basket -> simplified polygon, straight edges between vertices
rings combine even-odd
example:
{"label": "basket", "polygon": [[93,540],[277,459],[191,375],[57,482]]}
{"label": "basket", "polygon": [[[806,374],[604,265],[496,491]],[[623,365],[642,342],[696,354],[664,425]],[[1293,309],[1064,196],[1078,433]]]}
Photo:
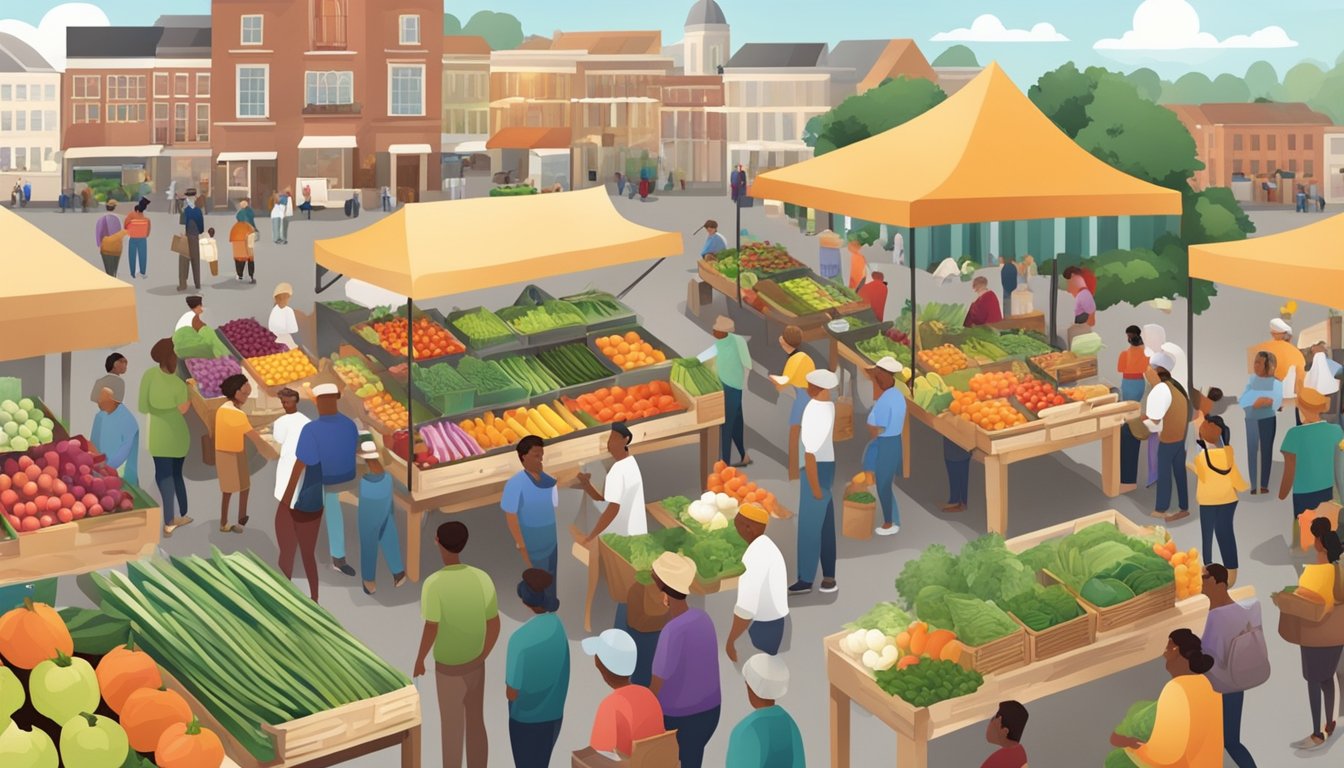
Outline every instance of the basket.
{"label": "basket", "polygon": [[873,502],[860,502],[852,501],[848,498],[851,493],[862,492],[871,492],[872,488],[852,483],[846,486],[842,507],[842,533],[845,537],[857,540],[868,540],[873,537],[877,504],[876,498]]}
{"label": "basket", "polygon": [[[1066,584],[1065,588],[1086,608],[1097,614],[1097,632],[1102,633],[1122,628],[1140,622],[1146,618],[1160,614],[1174,606],[1177,600],[1174,582],[1139,595],[1134,598],[1110,607],[1102,607],[1092,604]],[[1054,574],[1046,571],[1049,576],[1062,584],[1062,580]]]}
{"label": "basket", "polygon": [[[1028,626],[1011,611],[1007,611],[1016,623],[1021,625],[1026,634],[1029,659],[1032,663],[1054,657],[1091,644],[1095,641],[1097,629],[1097,613],[1088,605],[1079,599],[1078,603],[1083,611],[1082,615],[1068,621],[1050,627],[1041,631],[1037,631]],[[1038,573],[1037,578],[1042,585],[1049,586],[1058,582],[1045,573]]]}
{"label": "basket", "polygon": [[522,341],[511,326],[505,324],[508,328],[508,335],[495,339],[477,341],[461,331],[454,324],[460,318],[466,315],[473,314],[485,309],[484,307],[474,307],[466,309],[458,309],[451,312],[446,316],[446,322],[451,332],[465,344],[469,352],[473,353],[514,351],[522,348]]}
{"label": "basket", "polygon": [[1324,603],[1319,603],[1305,599],[1295,592],[1276,592],[1271,595],[1272,601],[1281,613],[1298,618],[1310,623],[1318,623],[1324,619],[1328,611]]}
{"label": "basket", "polygon": [[1030,660],[1026,630],[1019,629],[1011,634],[979,646],[965,646],[963,654],[968,660],[970,667],[982,675],[1013,670],[1027,665]]}

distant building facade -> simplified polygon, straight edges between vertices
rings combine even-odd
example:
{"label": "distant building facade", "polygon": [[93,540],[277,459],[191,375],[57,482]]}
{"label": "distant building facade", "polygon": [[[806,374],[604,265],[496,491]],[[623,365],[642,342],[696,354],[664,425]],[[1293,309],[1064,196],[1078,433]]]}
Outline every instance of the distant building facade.
{"label": "distant building facade", "polygon": [[0,34],[0,193],[7,197],[16,182],[21,179],[31,185],[34,199],[53,200],[59,193],[61,137],[61,75],[32,47],[12,35]]}
{"label": "distant building facade", "polygon": [[444,179],[462,176],[467,166],[486,171],[489,167],[485,144],[490,135],[490,47],[483,37],[462,35],[444,37],[442,60],[442,143]]}
{"label": "distant building facade", "polygon": [[727,170],[743,164],[751,179],[763,171],[798,163],[813,156],[813,150],[802,139],[807,122],[833,108],[833,72],[826,64],[827,45],[820,43],[750,43],[741,47],[729,61],[724,71],[724,105],[721,109],[727,118]]}
{"label": "distant building facade", "polygon": [[1324,130],[1325,149],[1324,154],[1324,177],[1322,183],[1324,197],[1329,204],[1344,204],[1344,126],[1330,126]]}

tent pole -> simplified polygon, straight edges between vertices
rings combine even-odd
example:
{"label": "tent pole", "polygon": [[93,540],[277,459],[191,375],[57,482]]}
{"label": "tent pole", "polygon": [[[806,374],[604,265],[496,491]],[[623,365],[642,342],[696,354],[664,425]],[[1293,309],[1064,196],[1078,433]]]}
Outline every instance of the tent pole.
{"label": "tent pole", "polygon": [[1194,392],[1195,382],[1193,376],[1194,364],[1194,312],[1193,308],[1194,280],[1193,276],[1188,275],[1187,296],[1187,384],[1188,392]]}
{"label": "tent pole", "polygon": [[916,298],[916,228],[910,226],[910,245],[908,254],[910,270],[910,298],[912,314],[911,330],[910,334],[912,365],[913,366],[917,349],[917,332],[918,312]]}
{"label": "tent pole", "polygon": [[[412,488],[412,473],[414,468],[415,458],[414,444],[415,434],[412,419],[410,415],[412,406],[414,356],[413,347],[412,299],[408,297],[406,305],[407,331],[408,335],[407,354],[407,381],[408,441],[406,487],[409,494]],[[408,523],[414,524],[413,516],[408,518]],[[418,556],[417,552],[408,556]]]}
{"label": "tent pole", "polygon": [[71,419],[71,391],[72,369],[72,352],[66,351],[61,354],[61,412],[69,422]]}
{"label": "tent pole", "polygon": [[742,307],[741,266],[741,212],[742,206],[740,197],[734,198],[735,218],[735,240],[739,264],[736,277],[736,284],[737,296],[739,307]]}
{"label": "tent pole", "polygon": [[1060,346],[1057,334],[1058,275],[1058,266],[1060,259],[1065,255],[1058,252],[1052,262],[1049,299],[1049,340],[1051,345],[1056,347]]}

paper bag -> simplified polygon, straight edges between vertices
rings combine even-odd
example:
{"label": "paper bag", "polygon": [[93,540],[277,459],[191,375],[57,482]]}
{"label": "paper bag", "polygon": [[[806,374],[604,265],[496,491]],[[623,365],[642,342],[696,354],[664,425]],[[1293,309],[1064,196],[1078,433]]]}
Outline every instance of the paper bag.
{"label": "paper bag", "polygon": [[836,397],[835,406],[835,417],[833,433],[833,442],[845,442],[854,436],[853,414],[853,399],[847,396]]}
{"label": "paper bag", "polygon": [[174,234],[170,246],[170,250],[174,253],[184,257],[189,255],[189,245],[185,234]]}
{"label": "paper bag", "polygon": [[124,237],[124,230],[103,237],[100,246],[100,254],[106,256],[121,256],[123,251]]}

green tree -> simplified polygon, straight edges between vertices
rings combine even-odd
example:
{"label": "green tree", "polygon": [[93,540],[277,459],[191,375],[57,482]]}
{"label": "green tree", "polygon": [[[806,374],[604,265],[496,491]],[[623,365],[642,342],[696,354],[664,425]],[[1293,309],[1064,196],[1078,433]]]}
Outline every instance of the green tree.
{"label": "green tree", "polygon": [[488,11],[479,11],[472,16],[462,28],[460,34],[483,37],[493,50],[507,50],[515,48],[522,43],[524,37],[521,24],[517,18],[507,13]]}
{"label": "green tree", "polygon": [[1210,97],[1214,90],[1212,81],[1204,74],[1200,72],[1191,72],[1182,76],[1175,81],[1164,86],[1161,101],[1165,103],[1201,103],[1217,100]]}
{"label": "green tree", "polygon": [[939,86],[924,79],[912,79],[900,77],[887,81],[865,93],[850,97],[831,110],[808,121],[802,139],[820,155],[881,133],[900,125],[936,106],[947,98]]}
{"label": "green tree", "polygon": [[1096,79],[1091,72],[1082,73],[1071,61],[1045,74],[1028,90],[1029,99],[1070,138],[1076,138],[1078,134],[1088,123],[1087,108],[1092,102]]}
{"label": "green tree", "polygon": [[450,13],[445,13],[444,20],[444,36],[457,36],[462,34],[462,26],[460,20],[454,15]]}
{"label": "green tree", "polygon": [[1244,78],[1250,95],[1253,99],[1270,97],[1280,86],[1277,72],[1271,64],[1262,60],[1254,63],[1249,67]]}
{"label": "green tree", "polygon": [[1330,116],[1336,124],[1344,124],[1344,65],[1338,65],[1326,74],[1316,95],[1307,102],[1312,107]]}
{"label": "green tree", "polygon": [[979,66],[977,58],[973,51],[967,46],[958,44],[950,47],[937,56],[931,64],[935,67],[975,67]]}
{"label": "green tree", "polygon": [[1141,98],[1132,85],[1110,76],[1097,83],[1092,102],[1086,110],[1090,122],[1076,137],[1077,143],[1112,166],[1149,182],[1173,189],[1188,189],[1188,180],[1192,173],[1205,167],[1197,158],[1193,138],[1170,110]]}
{"label": "green tree", "polygon": [[1156,102],[1160,100],[1162,92],[1162,81],[1160,77],[1154,70],[1147,68],[1142,68],[1129,73],[1126,78],[1137,90],[1140,95],[1149,101]]}
{"label": "green tree", "polygon": [[1291,102],[1308,102],[1316,97],[1325,79],[1325,72],[1317,65],[1307,62],[1303,62],[1293,67],[1285,74],[1282,86],[1278,95],[1280,100]]}
{"label": "green tree", "polygon": [[1206,101],[1232,103],[1243,103],[1252,100],[1248,85],[1240,78],[1231,74],[1225,73],[1217,76],[1214,80]]}

